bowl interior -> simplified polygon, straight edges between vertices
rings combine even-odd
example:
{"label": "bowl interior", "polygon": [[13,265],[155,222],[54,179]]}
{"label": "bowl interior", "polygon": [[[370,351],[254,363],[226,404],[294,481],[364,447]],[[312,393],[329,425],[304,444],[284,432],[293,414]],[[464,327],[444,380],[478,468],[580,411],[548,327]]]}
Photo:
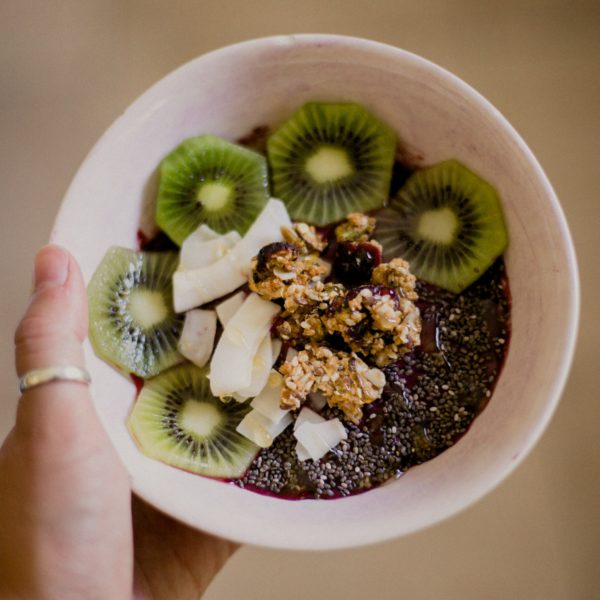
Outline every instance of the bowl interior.
{"label": "bowl interior", "polygon": [[134,386],[86,349],[97,409],[110,436],[131,475],[134,490],[158,508],[198,528],[239,541],[282,548],[324,549],[365,544],[407,533],[447,517],[483,495],[509,473],[539,437],[558,400],[571,359],[577,322],[578,288],[575,261],[569,235],[559,204],[539,165],[521,139],[494,108],[464,83],[433,64],[400,50],[365,40],[320,35],[276,37],[238,44],[198,58],[170,74],[139,98],[111,127],[92,150],[75,177],[55,223],[52,240],[69,248],[80,262],[87,282],[109,245],[135,246],[139,224],[146,221],[156,186],[156,168],[161,158],[186,137],[207,132],[234,140],[260,125],[277,125],[308,99],[361,102],[397,131],[407,157],[418,165],[455,157],[495,185],[502,198],[511,239],[506,258],[512,297],[512,336],[507,360],[491,402],[456,446],[399,479],[367,493],[341,500],[292,502],[270,498],[187,473],[146,458],[136,449],[124,425],[135,396]]}

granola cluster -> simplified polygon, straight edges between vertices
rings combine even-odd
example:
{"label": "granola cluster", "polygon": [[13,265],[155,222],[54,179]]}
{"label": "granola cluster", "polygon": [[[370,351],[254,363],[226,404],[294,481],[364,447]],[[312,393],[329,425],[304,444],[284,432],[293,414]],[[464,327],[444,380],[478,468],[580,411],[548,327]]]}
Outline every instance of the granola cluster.
{"label": "granola cluster", "polygon": [[317,281],[326,273],[327,268],[317,253],[301,254],[299,248],[287,242],[276,242],[263,247],[257,256],[252,260],[252,273],[249,283],[250,289],[268,300],[285,299],[288,295],[289,288],[293,286],[304,288]]}
{"label": "granola cluster", "polygon": [[281,399],[281,406],[285,408],[298,408],[312,391],[321,391],[327,398],[330,406],[339,408],[351,422],[358,423],[362,416],[362,405],[370,403],[379,398],[385,384],[385,377],[382,371],[376,368],[371,368],[354,353],[342,352],[335,352],[324,346],[309,345],[308,345],[280,367],[280,372],[284,377],[284,386]]}
{"label": "granola cluster", "polygon": [[[385,383],[383,372],[368,365],[383,367],[397,360],[401,355],[420,343],[421,320],[416,304],[415,278],[410,272],[408,263],[400,258],[380,264],[379,244],[371,239],[376,219],[360,213],[353,213],[335,229],[336,241],[348,251],[360,251],[362,246],[378,255],[376,266],[366,273],[367,282],[360,286],[326,281],[330,270],[319,254],[327,248],[327,240],[313,227],[301,222],[283,230],[284,241],[265,246],[253,261],[250,288],[264,298],[282,303],[283,309],[275,328],[277,335],[299,351],[279,369],[284,378],[284,389],[281,400],[281,408],[298,408],[312,391],[320,391],[326,396],[330,406],[338,407],[351,422],[358,422],[362,415],[362,406],[378,398]],[[329,348],[333,340],[337,340],[335,352]],[[337,350],[340,342],[347,350]]]}
{"label": "granola cluster", "polygon": [[409,263],[401,258],[394,258],[388,263],[382,263],[373,270],[372,275],[372,279],[373,283],[383,285],[395,289],[403,298],[413,301],[419,299],[415,290],[416,278],[409,270]]}
{"label": "granola cluster", "polygon": [[316,231],[315,227],[304,223],[298,222],[293,224],[291,229],[287,227],[282,228],[282,235],[287,242],[297,247],[302,253],[321,252],[327,247],[327,240],[320,234]]}
{"label": "granola cluster", "polygon": [[323,340],[328,333],[324,323],[324,317],[332,303],[346,293],[344,286],[336,283],[325,283],[320,280],[315,280],[309,285],[292,284],[286,291],[284,303],[284,311],[276,327],[277,334],[285,341],[289,341],[294,346],[303,345],[303,341],[307,339],[314,343]]}
{"label": "granola cluster", "polygon": [[352,289],[341,301],[334,304],[325,319],[325,326],[328,332],[339,333],[351,350],[373,359],[377,366],[383,367],[397,360],[400,356],[420,343],[420,333],[421,327],[419,311],[413,302],[403,297],[392,288],[381,285],[370,285]]}
{"label": "granola cluster", "polygon": [[337,226],[335,230],[335,235],[338,242],[353,241],[368,241],[371,237],[375,229],[376,221],[374,217],[370,217],[362,213],[350,213],[344,222]]}

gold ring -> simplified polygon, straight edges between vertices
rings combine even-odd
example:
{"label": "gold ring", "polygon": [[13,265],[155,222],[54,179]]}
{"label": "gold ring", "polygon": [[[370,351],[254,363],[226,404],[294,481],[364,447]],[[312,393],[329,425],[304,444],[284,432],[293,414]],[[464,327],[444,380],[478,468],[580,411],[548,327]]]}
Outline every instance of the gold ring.
{"label": "gold ring", "polygon": [[32,370],[23,375],[19,381],[19,390],[21,394],[30,389],[48,383],[56,381],[69,381],[87,384],[91,383],[91,375],[84,369],[74,366],[66,365],[68,366],[58,366]]}

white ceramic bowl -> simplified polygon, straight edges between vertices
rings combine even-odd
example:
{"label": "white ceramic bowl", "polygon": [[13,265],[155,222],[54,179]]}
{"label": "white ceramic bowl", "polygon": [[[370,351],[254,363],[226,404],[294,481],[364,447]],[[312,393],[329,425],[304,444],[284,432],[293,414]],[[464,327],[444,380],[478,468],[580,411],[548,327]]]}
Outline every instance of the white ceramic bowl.
{"label": "white ceramic bowl", "polygon": [[510,237],[506,261],[512,295],[512,337],[506,364],[489,405],[456,446],[387,485],[353,497],[331,501],[287,501],[260,495],[172,468],[142,456],[124,426],[135,395],[135,387],[86,348],[98,413],[131,476],[134,491],[159,509],[195,527],[240,542],[289,549],[334,549],[376,542],[415,531],[456,513],[487,493],[513,470],[541,435],[559,401],[572,357],[578,321],[578,276],[573,248],[561,207],[541,167],[519,135],[489,102],[459,79],[434,64],[405,51],[370,41],[329,35],[300,35],[266,38],[238,44],[204,55],[177,69],[144,93],[106,132],[87,157],[68,190],[55,224],[52,240],[69,248],[80,262],[87,281],[109,246],[115,244],[134,247],[144,202],[155,192],[155,172],[160,159],[186,137],[208,132],[234,140],[261,124],[279,124],[306,100],[343,100],[360,102],[397,130],[412,160],[425,164],[456,157],[492,183],[502,196]]}

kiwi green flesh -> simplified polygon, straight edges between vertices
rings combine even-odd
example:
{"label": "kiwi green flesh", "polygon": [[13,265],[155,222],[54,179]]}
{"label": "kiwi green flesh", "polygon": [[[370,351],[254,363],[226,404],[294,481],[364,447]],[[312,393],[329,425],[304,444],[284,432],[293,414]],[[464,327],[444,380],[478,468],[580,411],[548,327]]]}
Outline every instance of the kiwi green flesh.
{"label": "kiwi green flesh", "polygon": [[285,203],[291,218],[321,226],[339,221],[352,212],[364,212],[382,207],[388,196],[396,145],[395,133],[359,105],[350,103],[324,103],[312,102],[304,105],[267,140],[267,152],[274,195]]}
{"label": "kiwi green flesh", "polygon": [[128,421],[128,426],[142,452],[152,458],[182,469],[203,475],[222,478],[236,478],[242,476],[259,451],[259,447],[235,431],[237,426],[250,409],[249,403],[223,402],[211,394],[206,371],[188,363],[171,369],[145,382]]}
{"label": "kiwi green flesh", "polygon": [[265,158],[255,152],[211,135],[203,135],[187,139],[162,160],[160,167],[160,177],[157,202],[156,223],[176,244],[181,245],[187,236],[203,223],[221,234],[235,229],[242,235],[247,231],[269,199],[267,168]]}
{"label": "kiwi green flesh", "polygon": [[137,252],[123,247],[110,247],[94,274],[88,286],[89,310],[89,332],[91,342],[97,355],[128,373],[144,378],[152,377],[184,359],[177,350],[177,344],[183,324],[183,315],[176,315],[173,309],[172,288],[172,275],[178,264],[178,254],[171,252]]}
{"label": "kiwi green flesh", "polygon": [[509,242],[500,201],[496,190],[489,184],[456,160],[449,160],[415,172],[386,207],[378,215],[375,237],[382,244],[385,260],[400,256],[409,262],[413,273],[421,279],[456,293],[460,292],[478,279],[505,249]]}

